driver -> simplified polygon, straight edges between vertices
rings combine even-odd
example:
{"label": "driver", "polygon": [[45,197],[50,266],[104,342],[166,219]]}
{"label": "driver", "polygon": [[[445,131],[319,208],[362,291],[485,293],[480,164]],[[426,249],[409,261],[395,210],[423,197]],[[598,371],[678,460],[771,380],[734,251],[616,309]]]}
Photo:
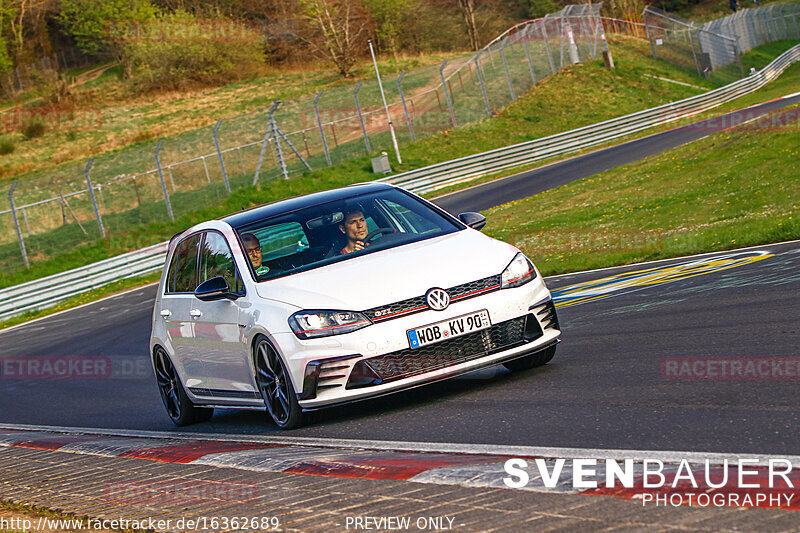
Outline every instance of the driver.
{"label": "driver", "polygon": [[242,242],[244,245],[246,254],[251,262],[257,276],[263,275],[269,273],[269,267],[262,265],[262,252],[260,242],[256,236],[252,233],[245,233],[241,235]]}
{"label": "driver", "polygon": [[346,212],[343,223],[339,224],[339,229],[347,237],[347,244],[339,252],[340,255],[362,250],[370,244],[363,241],[368,234],[368,227],[362,209],[358,207],[354,207]]}

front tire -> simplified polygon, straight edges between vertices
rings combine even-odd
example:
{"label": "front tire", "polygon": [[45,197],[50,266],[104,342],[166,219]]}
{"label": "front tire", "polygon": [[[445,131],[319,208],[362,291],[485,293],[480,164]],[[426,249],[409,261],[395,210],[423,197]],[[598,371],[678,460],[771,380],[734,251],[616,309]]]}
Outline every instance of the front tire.
{"label": "front tire", "polygon": [[213,408],[204,408],[195,406],[188,397],[172,362],[164,349],[160,347],[155,350],[154,359],[157,384],[168,415],[175,425],[180,427],[209,420],[213,415]]}
{"label": "front tire", "polygon": [[295,392],[288,372],[281,358],[267,340],[261,336],[256,342],[254,350],[255,362],[256,381],[267,411],[275,424],[281,429],[292,429],[302,426],[306,419],[297,401]]}
{"label": "front tire", "polygon": [[554,357],[556,350],[556,346],[555,345],[541,351],[530,354],[521,358],[504,362],[503,365],[509,370],[513,372],[522,371],[545,365]]}

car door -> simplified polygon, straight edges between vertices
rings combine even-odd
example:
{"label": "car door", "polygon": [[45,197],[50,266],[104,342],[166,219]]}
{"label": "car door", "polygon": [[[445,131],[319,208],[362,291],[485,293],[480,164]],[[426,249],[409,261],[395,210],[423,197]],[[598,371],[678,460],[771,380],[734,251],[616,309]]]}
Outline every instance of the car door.
{"label": "car door", "polygon": [[186,387],[198,387],[203,374],[202,362],[192,348],[195,326],[190,315],[191,305],[195,299],[194,292],[198,283],[197,260],[202,235],[198,233],[184,238],[177,246],[172,259],[159,311],[159,319],[164,321],[167,337],[171,345],[172,359]]}
{"label": "car door", "polygon": [[194,322],[194,344],[197,355],[202,361],[204,386],[213,397],[250,398],[255,392],[252,386],[251,368],[248,355],[246,340],[239,325],[240,304],[245,297],[242,281],[231,252],[231,248],[223,235],[216,231],[208,231],[204,233],[199,253],[198,270],[200,283],[218,276],[225,278],[231,291],[237,293],[241,299],[234,300],[226,299],[205,302],[194,297],[189,312]]}

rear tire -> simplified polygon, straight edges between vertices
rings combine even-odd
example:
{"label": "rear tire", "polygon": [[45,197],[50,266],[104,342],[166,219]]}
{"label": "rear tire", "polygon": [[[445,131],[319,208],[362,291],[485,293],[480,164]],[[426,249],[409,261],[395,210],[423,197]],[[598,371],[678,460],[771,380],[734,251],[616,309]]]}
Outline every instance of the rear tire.
{"label": "rear tire", "polygon": [[154,354],[155,369],[158,388],[168,415],[175,425],[180,427],[209,420],[213,415],[213,408],[196,407],[188,397],[172,362],[165,350],[161,347],[157,347]]}
{"label": "rear tire", "polygon": [[281,358],[264,336],[255,341],[254,350],[256,381],[267,411],[275,424],[281,429],[294,429],[305,424],[306,418],[299,404],[288,372]]}
{"label": "rear tire", "polygon": [[541,351],[530,354],[521,358],[504,362],[503,365],[509,370],[513,372],[522,371],[545,365],[554,357],[556,350],[556,346],[555,345]]}

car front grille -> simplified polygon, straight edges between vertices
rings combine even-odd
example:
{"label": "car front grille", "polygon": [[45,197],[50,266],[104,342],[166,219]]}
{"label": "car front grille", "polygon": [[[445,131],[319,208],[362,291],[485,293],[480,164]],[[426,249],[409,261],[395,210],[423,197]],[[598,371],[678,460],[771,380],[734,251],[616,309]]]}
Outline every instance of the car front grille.
{"label": "car front grille", "polygon": [[[425,311],[429,309],[424,295],[422,295],[382,306],[369,309],[361,312],[374,323],[378,323],[419,312]],[[450,296],[450,302],[458,301],[478,296],[500,289],[501,281],[501,276],[499,274],[445,289]]]}
{"label": "car front grille", "polygon": [[355,365],[345,388],[350,389],[380,384],[421,374],[473,360],[518,346],[542,336],[543,332],[533,314],[499,323],[487,329],[419,348],[415,349],[404,349],[384,355],[358,361]]}

